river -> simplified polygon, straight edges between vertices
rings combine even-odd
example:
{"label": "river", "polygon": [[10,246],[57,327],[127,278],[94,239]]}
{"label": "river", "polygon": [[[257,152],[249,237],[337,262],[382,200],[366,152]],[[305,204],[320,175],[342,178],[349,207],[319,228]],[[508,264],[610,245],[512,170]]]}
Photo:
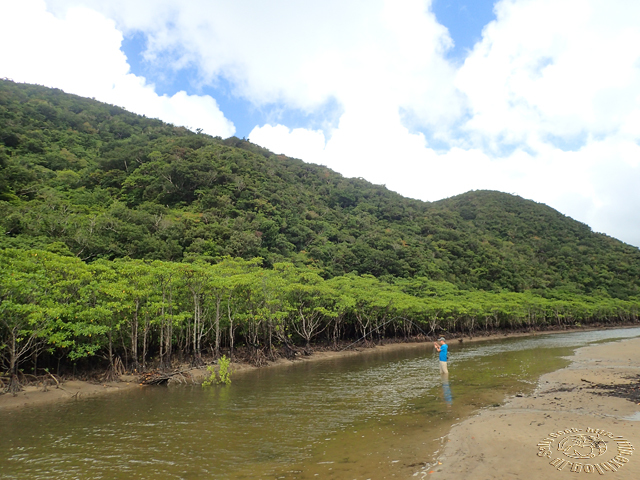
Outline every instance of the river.
{"label": "river", "polygon": [[533,391],[540,375],[564,367],[575,348],[598,342],[640,336],[640,328],[563,333],[450,345],[449,380],[444,382],[438,372],[438,363],[430,343],[391,351],[372,351],[355,356],[307,362],[295,362],[287,366],[250,371],[234,377],[231,386],[204,388],[196,385],[146,388],[40,407],[29,407],[0,414],[0,478],[5,479],[344,479],[420,478],[442,447],[451,426],[481,408],[502,403],[506,396]]}

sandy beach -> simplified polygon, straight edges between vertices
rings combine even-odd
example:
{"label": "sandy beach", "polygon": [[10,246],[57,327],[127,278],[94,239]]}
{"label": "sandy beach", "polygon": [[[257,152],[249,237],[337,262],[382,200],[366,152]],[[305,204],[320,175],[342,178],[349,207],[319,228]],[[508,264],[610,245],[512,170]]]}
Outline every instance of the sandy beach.
{"label": "sandy beach", "polygon": [[[444,441],[444,447],[436,465],[422,472],[421,476],[435,479],[468,480],[591,478],[640,479],[640,453],[636,452],[640,445],[640,406],[636,394],[634,401],[610,395],[612,385],[639,386],[638,380],[640,372],[640,339],[636,338],[607,344],[584,347],[576,351],[569,367],[542,376],[535,391],[529,395],[511,398],[502,406],[483,410],[478,414],[455,425]],[[628,393],[637,391],[627,387]]]}

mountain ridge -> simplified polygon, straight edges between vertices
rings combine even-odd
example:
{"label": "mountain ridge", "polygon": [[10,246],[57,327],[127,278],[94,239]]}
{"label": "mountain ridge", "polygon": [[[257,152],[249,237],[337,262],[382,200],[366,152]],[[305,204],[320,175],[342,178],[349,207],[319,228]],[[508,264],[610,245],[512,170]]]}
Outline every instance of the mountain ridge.
{"label": "mountain ridge", "polygon": [[267,267],[283,261],[316,267],[326,279],[348,273],[369,274],[384,279],[421,277],[450,282],[463,289],[541,293],[551,288],[578,294],[603,293],[621,299],[640,293],[640,249],[601,234],[547,206],[503,192],[477,190],[434,202],[416,201],[361,179],[344,177],[326,167],[275,154],[243,139],[212,137],[127,112],[126,110],[52,89],[2,80],[0,84],[0,155],[1,247],[40,248],[76,256],[86,261],[127,257],[154,260],[215,262],[226,256],[246,258],[263,257]]}

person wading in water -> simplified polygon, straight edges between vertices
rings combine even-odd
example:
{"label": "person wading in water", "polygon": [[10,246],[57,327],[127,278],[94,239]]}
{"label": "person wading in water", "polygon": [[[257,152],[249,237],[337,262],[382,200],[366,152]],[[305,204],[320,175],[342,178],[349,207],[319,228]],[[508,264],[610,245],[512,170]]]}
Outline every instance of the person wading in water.
{"label": "person wading in water", "polygon": [[434,347],[439,353],[439,357],[440,373],[444,375],[448,375],[447,360],[448,362],[448,346],[444,337],[440,337],[437,342],[434,342]]}

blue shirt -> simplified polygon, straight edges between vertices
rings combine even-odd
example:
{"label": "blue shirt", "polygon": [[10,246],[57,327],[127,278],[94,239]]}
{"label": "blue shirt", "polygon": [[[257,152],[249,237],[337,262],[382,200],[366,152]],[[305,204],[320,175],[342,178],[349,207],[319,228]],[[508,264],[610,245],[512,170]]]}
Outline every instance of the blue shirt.
{"label": "blue shirt", "polygon": [[448,346],[449,345],[445,344],[440,347],[439,360],[445,362],[446,362],[448,358]]}

